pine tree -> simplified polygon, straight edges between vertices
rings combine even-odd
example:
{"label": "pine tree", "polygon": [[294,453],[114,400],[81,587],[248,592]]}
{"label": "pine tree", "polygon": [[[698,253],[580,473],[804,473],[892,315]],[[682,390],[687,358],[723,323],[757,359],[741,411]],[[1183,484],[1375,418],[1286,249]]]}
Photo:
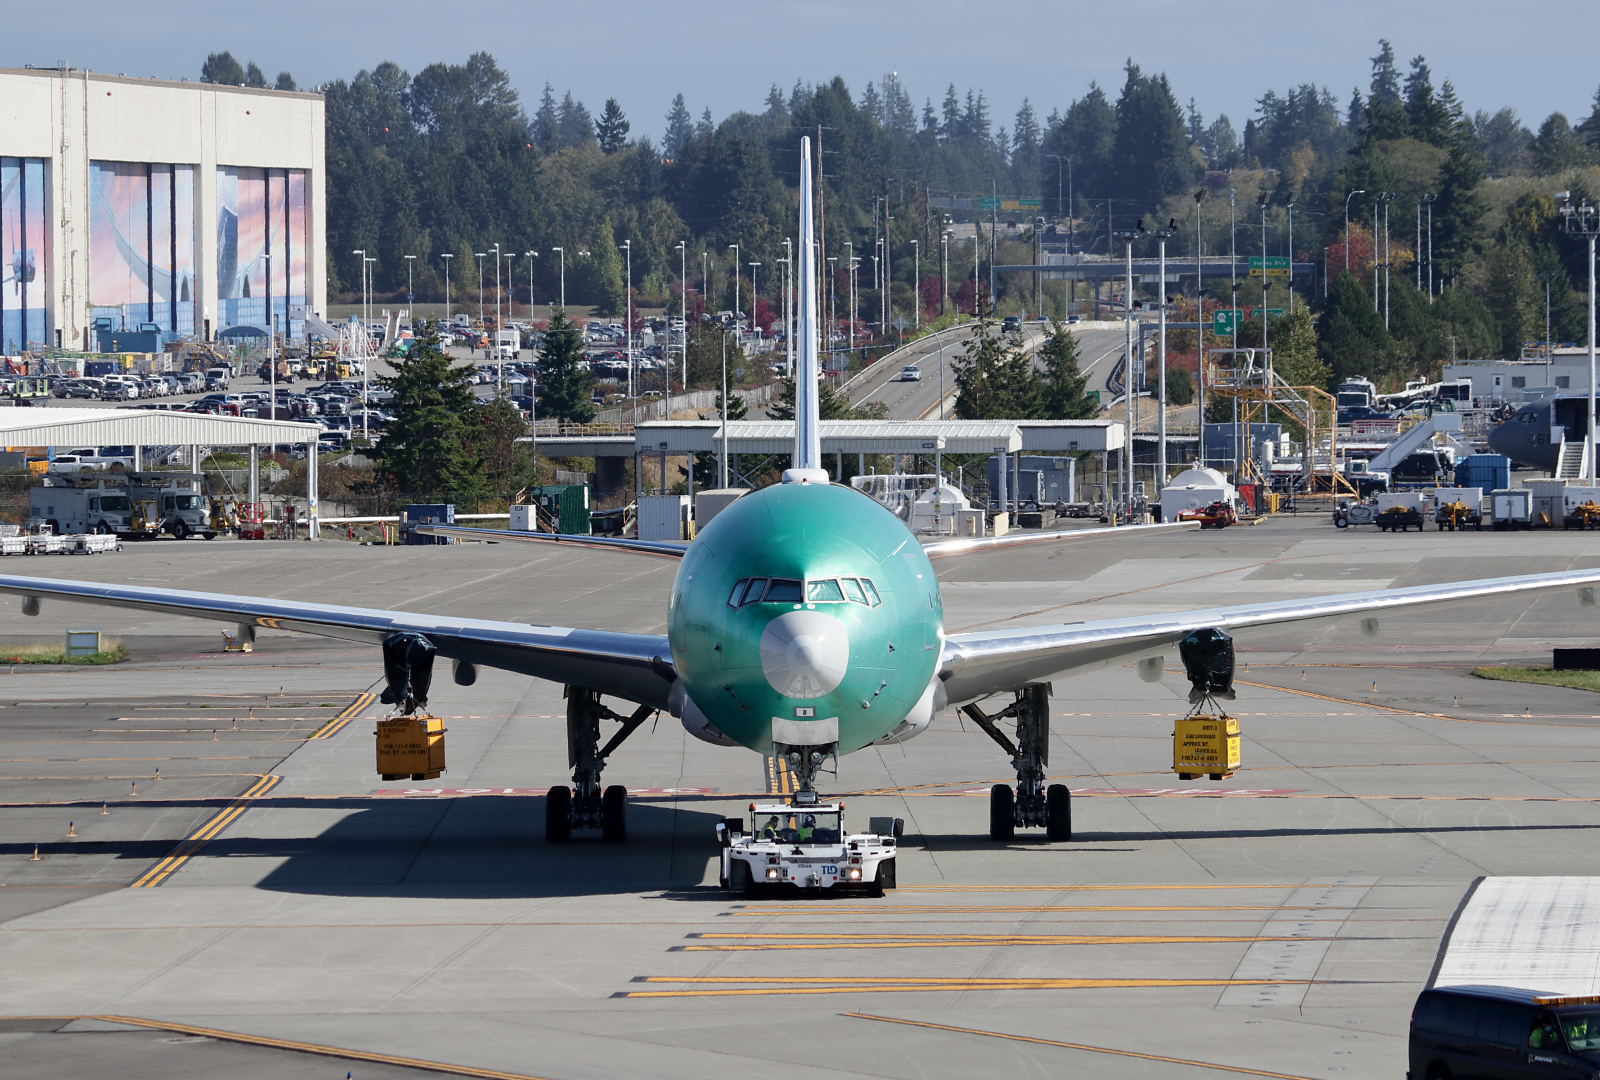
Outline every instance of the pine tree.
{"label": "pine tree", "polygon": [[1078,368],[1079,343],[1064,323],[1054,323],[1050,337],[1038,351],[1045,368],[1041,419],[1092,419],[1098,415],[1099,406],[1086,390],[1088,379]]}
{"label": "pine tree", "polygon": [[262,89],[267,88],[268,84],[263,72],[255,62],[251,61],[246,65],[244,84],[251,88]]}
{"label": "pine tree", "polygon": [[1480,191],[1486,174],[1475,147],[1463,141],[1456,143],[1440,167],[1438,185],[1438,198],[1433,208],[1434,259],[1442,275],[1448,277],[1457,274],[1471,256],[1487,206]]}
{"label": "pine tree", "polygon": [[616,153],[626,145],[630,125],[616,99],[612,97],[607,99],[602,116],[596,123],[596,128],[600,149],[608,155]]}
{"label": "pine tree", "polygon": [[569,89],[565,94],[557,111],[557,126],[559,142],[562,147],[575,147],[594,140],[594,126],[590,114],[584,105],[575,99]]}
{"label": "pine tree", "polygon": [[1388,40],[1380,40],[1380,55],[1371,58],[1372,66],[1371,92],[1368,98],[1365,133],[1373,140],[1392,140],[1404,138],[1408,135],[1408,122],[1401,94],[1401,83],[1394,51]]}
{"label": "pine tree", "polygon": [[679,93],[675,98],[666,117],[666,127],[663,144],[663,155],[671,161],[678,161],[685,145],[694,137],[694,128],[692,118],[687,108],[683,94]]}
{"label": "pine tree", "polygon": [[1411,71],[1405,82],[1405,108],[1410,136],[1424,142],[1443,147],[1450,145],[1454,135],[1448,110],[1435,95],[1431,82],[1431,73],[1423,56],[1419,55],[1411,61]]}
{"label": "pine tree", "polygon": [[539,352],[536,380],[538,416],[554,416],[569,422],[586,423],[594,418],[596,410],[590,399],[593,381],[584,352],[582,336],[561,307],[553,312]]}
{"label": "pine tree", "polygon": [[242,66],[234,59],[229,51],[209,54],[201,69],[200,82],[231,86],[236,86],[245,83],[245,72]]}
{"label": "pine tree", "polygon": [[1151,210],[1187,185],[1195,172],[1182,115],[1165,76],[1146,77],[1130,59],[1125,64],[1127,79],[1116,109],[1116,128],[1113,149],[1113,167],[1116,180],[1124,195],[1138,204],[1141,211]]}
{"label": "pine tree", "polygon": [[424,323],[413,347],[403,359],[391,361],[393,376],[378,376],[378,383],[395,394],[389,407],[394,417],[374,452],[378,474],[402,493],[449,495],[463,501],[475,498],[485,487],[480,458],[475,447],[479,407],[471,387],[476,375],[470,364],[456,365],[442,348],[436,323]]}
{"label": "pine tree", "polygon": [[533,143],[542,151],[548,154],[559,148],[559,121],[552,86],[547,81],[542,92],[540,105],[535,114],[532,126]]}
{"label": "pine tree", "polygon": [[783,93],[775,82],[770,87],[766,103],[767,107],[766,116],[771,120],[786,120],[789,114]]}
{"label": "pine tree", "polygon": [[1541,125],[1533,143],[1534,165],[1537,172],[1544,175],[1558,174],[1571,169],[1594,164],[1597,159],[1596,150],[1583,140],[1582,136],[1573,130],[1564,114],[1554,111]]}
{"label": "pine tree", "polygon": [[1045,406],[1045,383],[1024,351],[1020,333],[1002,334],[997,331],[992,308],[985,303],[980,306],[978,325],[960,357],[952,364],[957,388],[956,417],[967,420],[994,419],[1027,419],[1040,417]]}
{"label": "pine tree", "polygon": [[595,315],[609,318],[622,315],[626,307],[626,297],[623,260],[618,248],[610,218],[603,218],[596,230],[591,244],[592,256],[588,261],[589,267],[587,297],[594,306]]}
{"label": "pine tree", "polygon": [[1597,90],[1594,96],[1592,109],[1589,117],[1576,126],[1575,130],[1591,148],[1600,151],[1600,89]]}
{"label": "pine tree", "polygon": [[705,107],[701,117],[695,128],[695,138],[702,140],[709,138],[715,129],[715,126],[710,108]]}
{"label": "pine tree", "polygon": [[281,71],[277,76],[275,85],[277,90],[293,92],[298,89],[291,73],[287,71]]}
{"label": "pine tree", "polygon": [[1510,239],[1493,244],[1486,254],[1485,267],[1488,276],[1487,305],[1499,324],[1501,335],[1499,345],[1502,358],[1513,360],[1520,357],[1523,342],[1543,338],[1544,291],[1534,272],[1527,248],[1519,239]]}
{"label": "pine tree", "polygon": [[1317,327],[1317,354],[1337,378],[1375,374],[1375,361],[1388,352],[1389,338],[1380,315],[1373,310],[1372,295],[1357,282],[1355,275],[1341,274],[1330,283],[1328,299]]}
{"label": "pine tree", "polygon": [[[861,407],[851,408],[847,397],[834,391],[825,378],[819,378],[817,386],[818,412],[819,420],[860,419],[886,419],[887,408],[881,403],[864,403]],[[785,378],[781,383],[782,388],[778,398],[768,406],[768,413],[774,420],[793,420],[795,416],[795,380]]]}

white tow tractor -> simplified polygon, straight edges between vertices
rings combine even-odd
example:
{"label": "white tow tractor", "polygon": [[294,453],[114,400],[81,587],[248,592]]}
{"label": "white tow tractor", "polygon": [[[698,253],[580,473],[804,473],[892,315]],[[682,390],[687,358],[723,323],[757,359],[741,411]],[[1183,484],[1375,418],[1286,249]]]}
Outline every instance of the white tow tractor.
{"label": "white tow tractor", "polygon": [[895,886],[897,838],[903,826],[899,818],[871,818],[871,832],[852,834],[844,832],[842,803],[819,803],[808,806],[751,803],[749,823],[737,818],[725,819],[716,826],[721,848],[721,884],[733,894],[752,897],[782,890],[859,892],[878,897]]}

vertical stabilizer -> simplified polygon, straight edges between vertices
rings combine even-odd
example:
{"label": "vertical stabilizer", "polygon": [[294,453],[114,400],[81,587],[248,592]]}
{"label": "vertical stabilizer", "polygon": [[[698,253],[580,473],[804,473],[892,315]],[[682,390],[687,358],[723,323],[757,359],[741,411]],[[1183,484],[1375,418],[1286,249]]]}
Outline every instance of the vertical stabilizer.
{"label": "vertical stabilizer", "polygon": [[818,325],[816,239],[814,233],[811,140],[805,136],[801,139],[800,208],[797,279],[798,285],[797,337],[799,346],[795,371],[795,444],[791,468],[784,472],[784,483],[828,483],[830,478],[821,461],[818,392]]}

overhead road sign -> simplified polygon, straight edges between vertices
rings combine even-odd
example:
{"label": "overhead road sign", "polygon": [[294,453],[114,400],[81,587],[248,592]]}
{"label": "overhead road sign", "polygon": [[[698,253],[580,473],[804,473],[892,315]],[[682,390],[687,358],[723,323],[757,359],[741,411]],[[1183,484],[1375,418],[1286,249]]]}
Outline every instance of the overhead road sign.
{"label": "overhead road sign", "polygon": [[992,211],[1014,211],[1037,210],[1042,209],[1042,198],[979,197],[979,210]]}
{"label": "overhead road sign", "polygon": [[1290,276],[1291,270],[1291,264],[1289,257],[1249,257],[1249,277],[1271,277]]}

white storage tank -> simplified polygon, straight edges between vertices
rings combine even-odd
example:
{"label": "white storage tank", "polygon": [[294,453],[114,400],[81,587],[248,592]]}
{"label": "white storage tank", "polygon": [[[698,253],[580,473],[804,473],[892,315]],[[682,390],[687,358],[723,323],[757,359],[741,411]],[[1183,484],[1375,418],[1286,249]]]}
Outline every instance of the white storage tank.
{"label": "white storage tank", "polygon": [[1222,473],[1210,468],[1198,467],[1185,470],[1174,477],[1168,486],[1162,489],[1160,499],[1162,522],[1176,522],[1182,512],[1201,509],[1219,501],[1234,507],[1237,501],[1237,491]]}

